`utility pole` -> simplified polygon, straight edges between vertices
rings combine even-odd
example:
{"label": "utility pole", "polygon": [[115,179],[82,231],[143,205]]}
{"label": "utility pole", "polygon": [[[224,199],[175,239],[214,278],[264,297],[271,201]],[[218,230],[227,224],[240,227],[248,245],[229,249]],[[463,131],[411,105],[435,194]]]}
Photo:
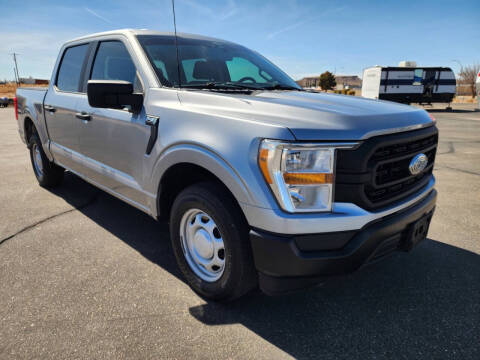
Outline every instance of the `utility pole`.
{"label": "utility pole", "polygon": [[15,71],[17,85],[20,85],[20,79],[18,70],[18,66],[16,56],[20,54],[14,53],[12,53],[14,61],[15,66],[14,73]]}

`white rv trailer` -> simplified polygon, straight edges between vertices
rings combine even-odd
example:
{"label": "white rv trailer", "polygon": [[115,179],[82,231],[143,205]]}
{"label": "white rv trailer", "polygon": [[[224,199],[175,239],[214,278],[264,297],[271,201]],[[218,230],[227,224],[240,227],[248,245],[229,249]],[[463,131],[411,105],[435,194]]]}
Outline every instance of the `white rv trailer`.
{"label": "white rv trailer", "polygon": [[403,103],[425,103],[430,104],[434,102],[450,103],[456,92],[456,81],[454,73],[450,68],[444,67],[407,67],[416,63],[408,62],[401,62],[405,66],[391,67],[386,67],[376,66],[365,69],[363,73],[362,92],[362,96],[367,98],[387,100]]}

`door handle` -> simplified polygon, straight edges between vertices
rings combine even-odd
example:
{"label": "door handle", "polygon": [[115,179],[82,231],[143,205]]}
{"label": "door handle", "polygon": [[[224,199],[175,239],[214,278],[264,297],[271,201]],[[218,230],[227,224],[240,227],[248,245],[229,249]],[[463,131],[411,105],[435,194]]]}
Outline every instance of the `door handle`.
{"label": "door handle", "polygon": [[90,121],[91,119],[91,115],[85,112],[80,112],[82,113],[76,113],[75,116],[79,119],[83,121]]}
{"label": "door handle", "polygon": [[44,109],[49,112],[55,112],[56,110],[56,108],[50,105],[44,105]]}

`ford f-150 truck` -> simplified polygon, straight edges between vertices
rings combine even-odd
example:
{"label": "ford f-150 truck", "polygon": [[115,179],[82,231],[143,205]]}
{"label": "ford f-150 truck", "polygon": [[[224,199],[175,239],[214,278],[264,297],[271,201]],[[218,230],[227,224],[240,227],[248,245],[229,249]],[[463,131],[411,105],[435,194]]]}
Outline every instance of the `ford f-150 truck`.
{"label": "ford f-150 truck", "polygon": [[41,187],[59,186],[67,170],[157,219],[169,219],[171,241],[179,267],[190,286],[206,299],[231,300],[258,286],[268,294],[278,294],[322,282],[329,277],[352,272],[397,250],[409,250],[426,237],[437,195],[432,174],[438,140],[438,131],[433,118],[424,110],[391,102],[305,91],[282,71],[258,53],[231,42],[194,35],[165,33],[143,30],[119,30],[87,36],[70,41],[61,48],[48,89],[18,89],[15,104],[20,136],[29,148],[34,173]]}

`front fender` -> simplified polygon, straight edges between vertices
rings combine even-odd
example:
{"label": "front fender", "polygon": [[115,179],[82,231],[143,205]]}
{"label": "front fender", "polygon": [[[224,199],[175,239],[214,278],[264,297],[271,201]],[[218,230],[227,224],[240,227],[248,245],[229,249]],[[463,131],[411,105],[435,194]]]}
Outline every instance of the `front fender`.
{"label": "front fender", "polygon": [[[201,146],[197,144],[179,144],[171,147],[163,152],[161,156],[157,159],[149,184],[151,191],[156,193],[158,189],[158,185],[166,171],[171,167],[180,163],[189,163],[200,166],[209,171],[219,178],[234,196],[239,203],[245,203],[250,204],[254,203],[254,196],[244,180],[236,170],[224,159],[212,150]],[[151,209],[156,217],[158,214],[157,204],[152,204]]]}

